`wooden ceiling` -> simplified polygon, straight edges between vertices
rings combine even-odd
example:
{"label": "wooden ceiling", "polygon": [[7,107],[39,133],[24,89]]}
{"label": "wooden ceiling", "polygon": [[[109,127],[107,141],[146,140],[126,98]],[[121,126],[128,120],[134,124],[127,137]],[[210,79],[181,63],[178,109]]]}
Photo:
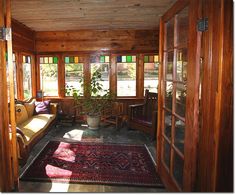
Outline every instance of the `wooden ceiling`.
{"label": "wooden ceiling", "polygon": [[92,29],[156,29],[159,24],[159,19],[173,4],[177,0],[12,0],[12,17],[27,26],[36,31],[62,31],[69,30]]}

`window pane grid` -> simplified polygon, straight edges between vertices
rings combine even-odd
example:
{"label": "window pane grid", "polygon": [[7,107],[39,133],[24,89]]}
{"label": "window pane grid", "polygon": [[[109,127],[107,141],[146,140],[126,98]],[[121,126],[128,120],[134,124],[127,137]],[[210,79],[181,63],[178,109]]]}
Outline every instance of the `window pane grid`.
{"label": "window pane grid", "polygon": [[[45,57],[40,57],[40,83],[41,89],[43,92],[44,96],[58,96],[58,61],[58,57],[54,56],[49,56]],[[56,61],[57,63],[55,63]]]}
{"label": "window pane grid", "polygon": [[23,55],[22,58],[22,62],[23,62],[22,66],[23,72],[23,91],[24,99],[28,99],[28,98],[32,97],[32,82],[31,67],[32,69],[31,64],[31,56],[27,56]]}
{"label": "window pane grid", "polygon": [[[136,57],[132,56],[131,58],[126,56],[121,56],[123,57],[117,56],[117,96],[136,96],[136,63],[123,63],[124,61],[129,60],[136,61]],[[120,61],[121,59],[121,63]]]}
{"label": "window pane grid", "polygon": [[[101,91],[95,95],[99,95],[101,96],[105,94],[107,89],[108,91],[110,87],[109,84],[110,83],[109,80],[110,65],[109,63],[105,63],[106,59],[105,58],[107,57],[104,57],[104,63],[92,63],[90,64],[91,68],[91,78],[93,74],[97,69],[101,74],[102,78],[101,77],[102,81],[98,81],[102,86],[102,91]],[[92,96],[95,94],[91,94]]]}

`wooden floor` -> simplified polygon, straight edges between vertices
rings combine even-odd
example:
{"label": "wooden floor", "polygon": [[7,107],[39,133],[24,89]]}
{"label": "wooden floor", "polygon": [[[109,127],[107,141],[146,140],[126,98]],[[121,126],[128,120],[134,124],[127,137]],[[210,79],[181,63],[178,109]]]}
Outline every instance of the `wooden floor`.
{"label": "wooden floor", "polygon": [[[61,126],[57,127],[53,127],[45,137],[41,141],[36,144],[31,153],[26,165],[24,167],[20,167],[20,174],[22,174],[32,161],[35,157],[46,144],[50,140],[62,140],[77,141],[95,142],[108,143],[117,143],[140,144],[146,144],[154,161],[155,161],[156,151],[156,141],[152,141],[151,137],[139,131],[130,130],[125,127],[119,130],[115,130],[114,126],[106,126],[104,123],[99,130],[90,130],[85,126],[77,125],[70,127]],[[105,185],[83,184],[73,184],[50,182],[52,183],[42,182],[32,182],[20,181],[19,192],[163,192],[167,191],[163,188],[143,187],[125,186]]]}

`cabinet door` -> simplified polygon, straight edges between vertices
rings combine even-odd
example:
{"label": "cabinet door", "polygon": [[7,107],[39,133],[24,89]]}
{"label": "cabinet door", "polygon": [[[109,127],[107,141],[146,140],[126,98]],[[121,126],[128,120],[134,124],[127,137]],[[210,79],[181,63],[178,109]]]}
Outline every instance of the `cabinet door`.
{"label": "cabinet door", "polygon": [[175,191],[193,191],[195,183],[197,138],[198,129],[199,89],[200,65],[199,66],[200,57],[199,53],[200,47],[200,34],[197,30],[197,13],[198,1],[193,0],[189,1],[177,1],[175,5],[161,18],[160,25],[160,56],[161,60],[160,67],[160,82],[159,93],[161,98],[159,99],[158,138],[158,171],[168,190]]}

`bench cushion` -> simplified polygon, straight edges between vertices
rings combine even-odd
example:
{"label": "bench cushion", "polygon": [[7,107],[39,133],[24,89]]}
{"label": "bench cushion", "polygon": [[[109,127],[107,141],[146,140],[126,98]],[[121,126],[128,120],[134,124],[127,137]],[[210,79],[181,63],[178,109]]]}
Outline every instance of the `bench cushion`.
{"label": "bench cushion", "polygon": [[55,118],[56,116],[53,114],[38,114],[33,116],[21,124],[19,126],[20,130],[21,129],[25,136],[27,141],[26,145],[28,145],[34,138],[35,137],[47,128],[50,124]]}

